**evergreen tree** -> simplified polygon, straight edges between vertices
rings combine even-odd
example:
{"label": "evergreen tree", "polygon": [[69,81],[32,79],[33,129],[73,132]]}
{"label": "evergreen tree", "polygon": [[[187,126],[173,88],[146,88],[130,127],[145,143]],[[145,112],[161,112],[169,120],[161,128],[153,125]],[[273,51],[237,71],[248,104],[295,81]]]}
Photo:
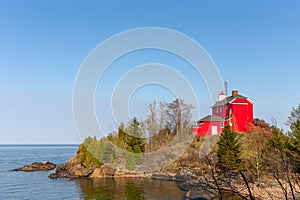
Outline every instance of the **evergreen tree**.
{"label": "evergreen tree", "polygon": [[118,138],[123,141],[126,142],[126,136],[125,127],[123,123],[121,123],[118,129]]}
{"label": "evergreen tree", "polygon": [[102,162],[111,162],[116,158],[116,154],[115,150],[113,146],[107,138],[103,138],[98,141],[99,149],[96,154],[98,159]]}
{"label": "evergreen tree", "polygon": [[297,151],[299,154],[300,156],[300,120],[295,121],[293,124],[292,124],[290,128],[291,128],[291,134],[295,148],[297,149]]}
{"label": "evergreen tree", "polygon": [[83,144],[80,145],[78,150],[77,152],[78,158],[80,163],[84,164],[88,168],[94,165],[99,166],[103,165],[102,164],[98,157],[97,159],[96,156],[95,158],[99,146],[97,141],[96,138],[87,137],[84,141]]}
{"label": "evergreen tree", "polygon": [[292,154],[293,160],[294,168],[296,172],[300,172],[300,119],[295,119],[295,121],[293,122],[291,122],[290,127],[291,131],[289,132],[290,140],[288,144],[290,145],[288,146],[290,151],[288,152]]}
{"label": "evergreen tree", "polygon": [[228,170],[238,170],[243,169],[243,162],[241,158],[240,144],[237,137],[238,133],[231,130],[229,125],[227,125],[224,129],[222,134],[221,135],[219,140],[217,143],[217,147],[218,167],[223,170],[227,171]]}
{"label": "evergreen tree", "polygon": [[298,107],[292,109],[291,113],[290,111],[290,117],[289,115],[288,120],[286,124],[289,125],[290,129],[289,135],[291,139],[292,149],[295,153],[296,154],[300,155],[300,105],[299,103]]}
{"label": "evergreen tree", "polygon": [[116,143],[120,148],[125,149],[127,148],[127,143],[128,135],[125,131],[125,127],[123,123],[121,123],[118,129],[118,135],[117,133]]}
{"label": "evergreen tree", "polygon": [[143,138],[143,133],[139,123],[135,117],[134,118],[131,124],[130,125],[129,129],[129,133],[127,141],[127,147],[128,151],[135,153],[141,153],[145,152],[145,138]]}

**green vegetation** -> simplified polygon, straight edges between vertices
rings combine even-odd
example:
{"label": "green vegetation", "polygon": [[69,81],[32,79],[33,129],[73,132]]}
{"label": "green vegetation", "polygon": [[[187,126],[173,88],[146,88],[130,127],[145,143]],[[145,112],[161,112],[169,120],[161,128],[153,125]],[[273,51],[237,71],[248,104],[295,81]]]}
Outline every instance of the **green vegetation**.
{"label": "green vegetation", "polygon": [[121,124],[118,129],[118,133],[116,134],[111,134],[107,137],[112,143],[123,149],[123,154],[119,155],[119,157],[124,157],[124,153],[125,154],[126,166],[126,168],[130,170],[134,170],[135,166],[141,163],[142,161],[143,154],[145,151],[146,140],[142,129],[140,126],[140,124],[136,118],[134,118],[131,122],[128,127],[125,127],[124,124]]}
{"label": "green vegetation", "polygon": [[241,157],[241,151],[240,144],[237,137],[238,133],[231,130],[230,126],[228,124],[224,129],[222,134],[221,135],[220,139],[217,144],[218,167],[223,170],[241,170],[243,167],[243,163]]}
{"label": "green vegetation", "polygon": [[[176,99],[170,103],[160,102],[158,103],[154,102],[148,105],[147,119],[140,122],[134,117],[126,127],[123,123],[121,123],[116,133],[111,133],[106,137],[99,140],[95,138],[86,138],[84,142],[80,147],[78,151],[78,160],[87,167],[100,166],[104,163],[114,163],[117,157],[126,161],[126,168],[130,170],[134,170],[136,166],[142,163],[144,153],[153,151],[160,149],[166,145],[177,135],[186,132],[190,133],[191,105],[186,104],[182,99]],[[166,159],[173,159],[177,156],[172,154],[167,156]],[[113,145],[119,146],[119,150],[116,150]],[[145,140],[147,136],[148,141]]]}
{"label": "green vegetation", "polygon": [[134,170],[135,166],[139,163],[141,158],[140,158],[139,154],[135,154],[131,152],[126,152],[125,156],[126,160],[126,168],[130,170]]}
{"label": "green vegetation", "polygon": [[128,140],[126,144],[127,144],[127,150],[130,152],[137,153],[141,153],[145,152],[145,144],[146,142],[141,128],[139,123],[136,118],[134,118],[131,123],[129,129],[129,133]]}
{"label": "green vegetation", "polygon": [[85,141],[80,146],[77,152],[77,156],[80,163],[84,164],[86,167],[90,168],[93,166],[101,166],[102,164],[95,156],[94,152],[92,151],[96,151],[98,146],[98,140],[97,142],[96,138],[91,138],[89,137],[85,139]]}

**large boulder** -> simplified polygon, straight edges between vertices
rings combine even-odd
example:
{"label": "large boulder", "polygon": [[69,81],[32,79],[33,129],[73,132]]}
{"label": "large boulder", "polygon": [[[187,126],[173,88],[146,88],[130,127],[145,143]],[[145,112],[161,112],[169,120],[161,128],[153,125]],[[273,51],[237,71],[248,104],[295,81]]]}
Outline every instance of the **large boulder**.
{"label": "large boulder", "polygon": [[56,168],[56,172],[54,174],[50,174],[49,177],[52,178],[74,178],[83,177],[87,177],[93,172],[93,168],[91,167],[86,167],[84,164],[77,162],[77,160],[75,156],[65,163],[60,165]]}
{"label": "large boulder", "polygon": [[115,170],[111,168],[104,165],[102,165],[102,166],[94,168],[93,172],[91,173],[89,177],[94,178],[98,178],[113,177],[115,172]]}
{"label": "large boulder", "polygon": [[199,189],[200,190],[195,190],[189,191],[185,193],[183,199],[186,200],[207,200],[218,199],[215,196],[203,190]]}
{"label": "large boulder", "polygon": [[53,163],[48,161],[45,161],[41,162],[35,162],[29,165],[27,165],[23,167],[12,170],[15,171],[24,171],[28,172],[39,171],[46,171],[55,169],[56,166],[57,165]]}
{"label": "large boulder", "polygon": [[197,178],[197,174],[195,170],[189,168],[183,167],[181,168],[179,168],[175,177],[176,181],[183,182],[188,180],[192,180]]}
{"label": "large boulder", "polygon": [[217,190],[213,189],[202,184],[201,185],[201,181],[194,179],[180,183],[179,185],[178,185],[181,190],[185,191],[184,198],[182,199],[187,200],[215,200],[219,199],[218,196]]}

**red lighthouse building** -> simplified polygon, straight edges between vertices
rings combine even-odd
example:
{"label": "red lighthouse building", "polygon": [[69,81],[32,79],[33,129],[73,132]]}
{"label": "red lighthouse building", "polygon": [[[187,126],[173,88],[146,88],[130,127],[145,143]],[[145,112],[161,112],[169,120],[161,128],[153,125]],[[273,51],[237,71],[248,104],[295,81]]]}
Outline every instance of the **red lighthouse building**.
{"label": "red lighthouse building", "polygon": [[219,95],[219,99],[212,107],[212,115],[209,115],[201,119],[197,122],[197,127],[193,127],[193,132],[200,136],[211,135],[219,134],[228,123],[231,127],[231,129],[237,132],[246,132],[249,130],[249,126],[253,124],[253,103],[250,99],[239,94],[237,90],[233,90],[231,96],[226,97],[226,96],[222,91]]}

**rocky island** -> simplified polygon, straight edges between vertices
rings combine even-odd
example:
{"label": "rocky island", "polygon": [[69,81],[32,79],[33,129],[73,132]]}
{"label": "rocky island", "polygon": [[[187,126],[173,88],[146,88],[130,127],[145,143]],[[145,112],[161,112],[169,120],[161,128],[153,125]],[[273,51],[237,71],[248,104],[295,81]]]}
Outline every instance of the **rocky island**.
{"label": "rocky island", "polygon": [[13,169],[13,171],[24,171],[28,172],[41,171],[47,171],[52,170],[56,168],[56,164],[53,163],[48,161],[45,161],[41,162],[33,162],[32,164],[21,167],[22,168]]}

